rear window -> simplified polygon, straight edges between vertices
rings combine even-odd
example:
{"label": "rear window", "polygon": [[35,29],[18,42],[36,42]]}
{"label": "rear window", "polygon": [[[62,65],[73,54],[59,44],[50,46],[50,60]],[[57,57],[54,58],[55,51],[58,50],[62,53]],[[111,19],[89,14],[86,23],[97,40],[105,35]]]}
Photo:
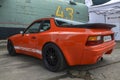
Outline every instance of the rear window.
{"label": "rear window", "polygon": [[79,25],[80,25],[85,23],[75,21],[64,19],[59,18],[55,18],[55,22],[57,26],[66,26]]}

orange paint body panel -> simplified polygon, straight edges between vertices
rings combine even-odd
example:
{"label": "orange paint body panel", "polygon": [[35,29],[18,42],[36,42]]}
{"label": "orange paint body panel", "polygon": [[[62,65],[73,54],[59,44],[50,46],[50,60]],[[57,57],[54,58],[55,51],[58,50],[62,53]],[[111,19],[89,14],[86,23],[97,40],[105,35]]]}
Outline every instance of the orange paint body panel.
{"label": "orange paint body panel", "polygon": [[[36,57],[42,59],[42,50],[45,44],[49,43],[53,43],[57,45],[60,49],[62,51],[63,55],[64,56],[67,63],[71,66],[76,65],[80,65],[93,64],[97,62],[104,54],[111,54],[112,51],[115,45],[115,42],[113,37],[114,33],[110,30],[112,29],[106,29],[102,28],[98,29],[94,28],[93,29],[84,27],[77,28],[71,27],[63,27],[59,26],[55,23],[55,19],[53,18],[45,18],[43,19],[37,20],[33,22],[30,26],[35,23],[38,22],[50,21],[50,28],[47,30],[41,31],[43,30],[38,30],[41,32],[28,33],[27,31],[29,28],[25,30],[23,34],[18,34],[10,37],[9,40],[11,40],[14,45],[15,49],[17,53],[20,53]],[[96,42],[98,43],[96,45],[93,45],[93,43],[88,42],[88,37],[91,36],[100,36],[100,39],[104,40],[100,43]],[[108,38],[111,36],[110,41]],[[99,40],[99,37],[95,38]]]}

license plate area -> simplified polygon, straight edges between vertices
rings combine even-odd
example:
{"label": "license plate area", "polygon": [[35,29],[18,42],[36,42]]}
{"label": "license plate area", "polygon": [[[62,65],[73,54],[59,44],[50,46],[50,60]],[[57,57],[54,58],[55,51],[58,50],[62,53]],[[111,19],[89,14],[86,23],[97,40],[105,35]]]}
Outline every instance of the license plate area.
{"label": "license plate area", "polygon": [[103,41],[106,42],[113,40],[112,39],[111,35],[108,35],[103,37]]}

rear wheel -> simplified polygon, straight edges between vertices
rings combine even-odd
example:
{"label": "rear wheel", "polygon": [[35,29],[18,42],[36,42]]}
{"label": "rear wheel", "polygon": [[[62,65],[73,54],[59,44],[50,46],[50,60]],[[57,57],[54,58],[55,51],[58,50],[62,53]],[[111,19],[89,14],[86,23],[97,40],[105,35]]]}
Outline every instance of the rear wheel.
{"label": "rear wheel", "polygon": [[62,54],[62,53],[59,48],[55,45],[51,43],[47,44],[46,44],[43,49],[43,62],[44,64],[47,69],[54,72],[59,71],[65,68],[66,65],[64,57]]}
{"label": "rear wheel", "polygon": [[13,44],[9,39],[7,43],[7,48],[8,52],[11,56],[15,56],[16,54],[16,52]]}

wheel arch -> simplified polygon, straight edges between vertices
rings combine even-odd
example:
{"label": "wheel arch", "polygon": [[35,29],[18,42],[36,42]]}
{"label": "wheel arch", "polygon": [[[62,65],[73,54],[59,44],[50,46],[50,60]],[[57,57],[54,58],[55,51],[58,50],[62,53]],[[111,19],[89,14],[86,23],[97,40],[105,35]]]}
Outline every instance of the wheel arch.
{"label": "wheel arch", "polygon": [[43,45],[42,50],[43,53],[43,49],[45,45],[49,44],[53,44],[59,49],[62,54],[62,56],[63,56],[66,63],[68,66],[68,60],[67,60],[65,55],[64,54],[64,53],[61,48],[60,45],[59,45],[54,42],[48,41],[50,42],[47,42]]}

